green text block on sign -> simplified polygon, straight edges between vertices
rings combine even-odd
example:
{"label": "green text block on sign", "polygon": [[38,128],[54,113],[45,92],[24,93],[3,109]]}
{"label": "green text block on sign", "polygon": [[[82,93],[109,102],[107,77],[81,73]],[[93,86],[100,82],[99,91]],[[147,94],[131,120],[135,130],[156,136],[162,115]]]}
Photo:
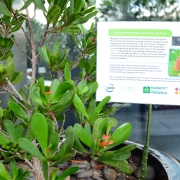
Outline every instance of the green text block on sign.
{"label": "green text block on sign", "polygon": [[170,30],[162,29],[109,29],[109,36],[131,36],[148,37],[172,37],[172,32]]}

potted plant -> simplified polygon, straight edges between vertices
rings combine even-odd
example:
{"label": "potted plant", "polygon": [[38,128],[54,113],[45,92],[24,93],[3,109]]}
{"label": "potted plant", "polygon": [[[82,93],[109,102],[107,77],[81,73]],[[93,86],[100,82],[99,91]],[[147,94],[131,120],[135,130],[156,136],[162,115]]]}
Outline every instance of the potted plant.
{"label": "potted plant", "polygon": [[[24,5],[19,9],[13,8],[13,0],[0,1],[0,24],[1,28],[0,35],[0,87],[9,94],[10,98],[6,108],[0,108],[0,146],[1,150],[0,154],[1,158],[0,167],[0,179],[5,180],[13,179],[16,180],[22,180],[30,177],[33,173],[33,178],[37,180],[62,180],[78,172],[78,178],[84,178],[80,172],[82,171],[81,166],[76,162],[82,162],[93,159],[96,164],[98,161],[97,167],[111,166],[127,174],[133,173],[133,169],[127,160],[130,156],[131,152],[136,147],[133,143],[117,149],[113,149],[127,140],[130,135],[132,128],[131,124],[127,123],[117,126],[117,120],[111,116],[118,110],[116,106],[106,106],[110,99],[109,95],[100,102],[96,102],[94,96],[99,84],[95,81],[96,65],[96,31],[93,24],[88,31],[83,31],[81,25],[97,14],[95,7],[95,1],[73,0],[48,0],[46,1],[24,0]],[[13,54],[11,49],[15,44],[26,56],[32,63],[32,73],[30,84],[17,90],[14,86],[24,77],[22,71],[16,71],[14,67]],[[42,40],[37,44],[35,44],[33,35],[32,22],[35,18],[29,16],[29,9],[30,4],[34,4],[34,15],[37,10],[42,11],[46,20],[46,28]],[[80,53],[78,59],[68,59],[68,49],[60,42],[56,42],[56,37],[61,33],[70,34],[74,41],[75,46],[79,49]],[[52,82],[50,86],[46,86],[43,77],[36,79],[37,63],[40,56],[50,69],[52,77]],[[32,54],[30,58],[18,45],[12,34],[20,29],[22,30],[30,46]],[[72,109],[78,122],[73,127],[69,125],[65,131],[64,124],[67,114]],[[78,66],[80,70],[79,77],[74,80],[71,76],[71,71]],[[100,172],[93,170],[88,173],[95,176]],[[25,20],[28,25],[28,33],[24,28],[23,24]],[[109,176],[107,168],[103,175]],[[112,134],[111,127],[117,128]],[[76,36],[83,32],[83,37]],[[84,176],[91,176],[86,172]],[[53,43],[52,49],[48,46]],[[24,9],[27,13],[22,13]],[[45,40],[50,36],[47,42]]]}

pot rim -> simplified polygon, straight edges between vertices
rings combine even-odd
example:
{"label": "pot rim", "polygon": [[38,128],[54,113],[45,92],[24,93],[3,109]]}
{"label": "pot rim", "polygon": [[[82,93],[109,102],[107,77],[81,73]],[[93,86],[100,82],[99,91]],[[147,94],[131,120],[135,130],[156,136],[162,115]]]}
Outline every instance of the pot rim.
{"label": "pot rim", "polygon": [[[180,180],[180,162],[175,158],[169,154],[155,147],[151,146],[149,148],[149,154],[159,161],[160,163],[163,167],[167,174],[169,180]],[[143,150],[144,145],[142,143],[134,141],[128,140],[124,142],[126,143],[124,144],[136,144],[136,148],[142,150]]]}

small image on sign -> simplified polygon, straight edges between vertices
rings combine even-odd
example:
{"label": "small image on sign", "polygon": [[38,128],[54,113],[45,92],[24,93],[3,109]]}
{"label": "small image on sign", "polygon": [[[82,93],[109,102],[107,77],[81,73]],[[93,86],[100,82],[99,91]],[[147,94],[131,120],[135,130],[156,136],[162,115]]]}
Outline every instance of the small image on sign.
{"label": "small image on sign", "polygon": [[168,75],[171,76],[180,76],[180,49],[170,49],[169,52],[169,58],[168,71]]}

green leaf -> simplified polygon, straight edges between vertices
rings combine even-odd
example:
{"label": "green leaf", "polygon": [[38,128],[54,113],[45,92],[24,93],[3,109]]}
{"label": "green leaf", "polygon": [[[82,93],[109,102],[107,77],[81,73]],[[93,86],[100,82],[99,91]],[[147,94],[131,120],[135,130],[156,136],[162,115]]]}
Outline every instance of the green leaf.
{"label": "green leaf", "polygon": [[36,113],[32,116],[31,121],[31,125],[32,131],[34,135],[37,139],[38,143],[39,143],[44,154],[47,155],[46,148],[47,150],[48,142],[48,126],[47,121],[43,115],[39,113]]}
{"label": "green leaf", "polygon": [[13,179],[17,177],[17,173],[18,173],[16,165],[16,161],[14,159],[10,161],[10,170],[11,174],[13,177]]}
{"label": "green leaf", "polygon": [[12,16],[11,12],[6,8],[2,2],[0,2],[0,13],[1,13],[8,16]]}
{"label": "green leaf", "polygon": [[24,127],[20,125],[18,125],[17,127],[16,125],[15,131],[15,135],[14,133],[15,139],[15,141],[19,141],[17,140],[22,137],[24,133]]}
{"label": "green leaf", "polygon": [[74,10],[74,0],[70,0],[70,14],[73,14]]}
{"label": "green leaf", "polygon": [[96,82],[92,82],[92,83],[88,85],[90,92],[91,95],[95,93],[98,88],[98,83]]}
{"label": "green leaf", "polygon": [[92,141],[89,135],[83,128],[81,125],[76,123],[74,127],[75,131],[79,138],[86,146],[91,147]]}
{"label": "green leaf", "polygon": [[6,65],[7,75],[8,73],[8,79],[10,80],[12,78],[14,71],[14,63],[12,57],[8,57],[8,60],[6,61],[8,61]]}
{"label": "green leaf", "polygon": [[106,96],[98,105],[95,109],[95,111],[99,113],[103,108],[106,104],[107,103],[108,103],[111,98],[110,96]]}
{"label": "green leaf", "polygon": [[42,59],[43,59],[49,66],[50,62],[47,51],[47,48],[44,44],[41,49],[39,46],[38,51]]}
{"label": "green leaf", "polygon": [[79,170],[80,169],[76,166],[72,167],[71,167],[66,170],[59,176],[57,180],[63,180],[70,175],[73,174]]}
{"label": "green leaf", "polygon": [[75,0],[76,7],[75,5],[74,9],[74,13],[79,13],[82,9],[84,5],[84,0]]}
{"label": "green leaf", "polygon": [[89,117],[88,123],[89,122],[91,124],[93,124],[99,117],[99,113],[95,111],[95,112],[92,113]]}
{"label": "green leaf", "polygon": [[87,154],[85,153],[89,153],[88,152],[80,142],[76,133],[73,127],[71,126],[69,126],[66,130],[67,134],[69,130],[71,132],[73,133],[74,141],[73,148],[78,151]]}
{"label": "green leaf", "polygon": [[53,99],[56,91],[59,85],[60,84],[58,79],[54,79],[51,84],[50,88],[52,91],[52,99]]}
{"label": "green leaf", "polygon": [[48,12],[47,11],[45,8],[44,4],[42,0],[37,0],[39,1],[35,0],[32,0],[36,6],[44,12]]}
{"label": "green leaf", "polygon": [[0,132],[0,145],[6,145],[8,139],[7,139],[5,134],[1,131]]}
{"label": "green leaf", "polygon": [[64,70],[64,75],[65,81],[70,82],[68,83],[74,84],[74,83],[71,79],[71,73],[69,65],[69,63],[66,63]]}
{"label": "green leaf", "polygon": [[42,161],[46,161],[45,157],[44,157],[35,145],[29,140],[25,138],[20,138],[18,141],[18,143],[19,147],[28,153],[38,158]]}
{"label": "green leaf", "polygon": [[86,122],[84,128],[87,133],[88,134],[89,134],[90,139],[91,137],[91,127],[89,123],[90,122]]}
{"label": "green leaf", "polygon": [[0,163],[0,176],[6,180],[10,180],[10,178],[6,169],[2,163],[1,161]]}
{"label": "green leaf", "polygon": [[58,171],[58,169],[53,169],[53,170],[50,175],[50,180],[56,180],[56,176]]}
{"label": "green leaf", "polygon": [[108,151],[103,153],[99,156],[101,157],[98,157],[98,161],[102,161],[101,162],[108,160],[111,160],[114,155],[115,154],[111,151]]}
{"label": "green leaf", "polygon": [[[107,150],[112,148],[120,144],[129,138],[132,130],[132,125],[129,123],[125,123],[123,124],[116,129],[109,139],[110,142],[112,139],[113,143],[112,144],[106,147],[106,151]],[[104,151],[105,149],[101,149],[100,152]]]}
{"label": "green leaf", "polygon": [[11,80],[10,80],[13,85],[16,84],[22,80],[23,76],[23,71],[18,71],[20,72],[15,72],[12,77]]}
{"label": "green leaf", "polygon": [[59,42],[55,42],[53,46],[53,52],[51,53],[55,54],[58,54],[60,50],[60,43]]}
{"label": "green leaf", "polygon": [[95,17],[98,12],[99,11],[95,11],[90,13],[89,14],[82,18],[83,17],[76,19],[78,20],[74,21],[74,24],[81,24],[85,23],[90,19],[93,17]]}
{"label": "green leaf", "polygon": [[8,133],[9,137],[11,141],[15,142],[15,127],[12,121],[8,120],[4,120],[3,123]]}
{"label": "green leaf", "polygon": [[48,164],[45,160],[43,163],[42,161],[42,167],[43,173],[45,180],[48,180]]}
{"label": "green leaf", "polygon": [[73,88],[73,85],[71,83],[67,82],[62,82],[58,87],[54,96],[53,101],[54,102],[58,101],[64,94],[65,92]]}
{"label": "green leaf", "polygon": [[83,89],[86,87],[87,83],[88,82],[84,79],[80,81],[77,86],[79,90],[79,94],[82,94]]}
{"label": "green leaf", "polygon": [[33,141],[35,137],[33,133],[31,128],[28,128],[26,132],[25,138],[31,141]]}
{"label": "green leaf", "polygon": [[12,112],[13,111],[20,119],[22,119],[26,121],[30,119],[30,116],[20,107],[22,106],[20,106],[16,103],[13,101],[9,101],[8,104],[8,106]]}
{"label": "green leaf", "polygon": [[51,134],[50,140],[49,144],[52,144],[51,148],[49,150],[51,151],[49,153],[50,157],[54,154],[57,149],[59,141],[59,137],[57,133],[56,134],[55,132]]}
{"label": "green leaf", "polygon": [[73,100],[73,104],[77,110],[81,112],[85,117],[89,118],[89,117],[87,113],[84,105],[81,100],[76,93]]}
{"label": "green leaf", "polygon": [[94,99],[93,98],[90,102],[87,112],[89,115],[90,116],[93,112],[96,106],[96,100]]}
{"label": "green leaf", "polygon": [[20,10],[21,11],[27,8],[28,6],[29,8],[29,5],[34,1],[30,0],[27,0],[24,5]]}
{"label": "green leaf", "polygon": [[98,147],[99,138],[100,139],[101,139],[103,134],[107,131],[106,130],[108,122],[108,118],[100,118],[96,120],[93,125],[92,138],[93,146],[91,146],[91,151],[93,147],[94,148]]}

